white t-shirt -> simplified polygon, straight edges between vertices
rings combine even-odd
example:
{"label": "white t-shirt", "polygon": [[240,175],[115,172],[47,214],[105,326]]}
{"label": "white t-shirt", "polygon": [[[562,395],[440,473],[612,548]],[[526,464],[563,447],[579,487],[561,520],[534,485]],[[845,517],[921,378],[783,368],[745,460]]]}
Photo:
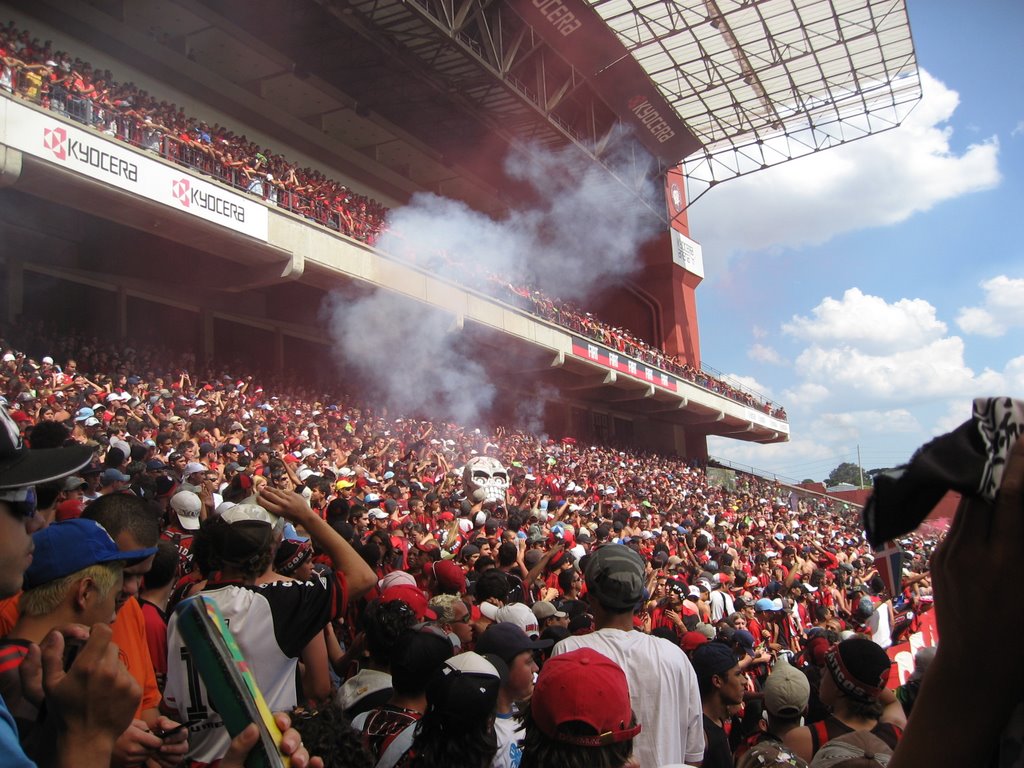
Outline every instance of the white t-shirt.
{"label": "white t-shirt", "polygon": [[[231,584],[209,588],[203,592],[204,596],[215,601],[228,624],[271,711],[288,711],[297,704],[296,672],[298,656],[307,643],[323,629],[344,603],[346,590],[343,575],[337,573],[333,579],[316,576],[307,581],[276,582],[257,586]],[[221,717],[210,704],[205,685],[191,659],[191,654],[178,629],[178,615],[172,614],[168,623],[168,664],[164,697],[167,707],[177,712],[179,722],[197,721],[190,729],[188,757],[195,763],[208,764],[223,757],[231,742]]]}
{"label": "white t-shirt", "polygon": [[514,712],[507,715],[500,714],[495,717],[494,726],[497,739],[497,750],[492,763],[492,768],[518,768],[523,754],[521,742],[526,736],[520,720]]}
{"label": "white t-shirt", "polygon": [[865,623],[871,634],[871,639],[882,648],[889,648],[892,644],[892,627],[890,621],[890,616],[887,603],[882,603],[876,607],[874,612]]}
{"label": "white t-shirt", "polygon": [[722,589],[716,589],[710,593],[711,617],[714,624],[734,612],[734,603],[731,595],[730,595]]}
{"label": "white t-shirt", "polygon": [[588,646],[614,661],[624,670],[627,679],[633,713],[643,728],[634,741],[634,757],[643,768],[667,765],[673,763],[696,763],[704,760],[704,742],[701,701],[695,672],[689,660],[680,648],[670,641],[639,632],[605,628],[586,635],[566,638],[554,647],[553,656]]}

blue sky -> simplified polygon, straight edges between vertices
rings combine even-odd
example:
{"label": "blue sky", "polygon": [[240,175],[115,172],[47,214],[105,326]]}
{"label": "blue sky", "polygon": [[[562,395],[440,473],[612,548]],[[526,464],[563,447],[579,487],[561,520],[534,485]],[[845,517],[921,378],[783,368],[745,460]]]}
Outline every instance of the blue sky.
{"label": "blue sky", "polygon": [[690,207],[692,237],[703,244],[706,277],[697,294],[703,360],[784,404],[790,416],[792,440],[770,447],[711,437],[710,454],[793,479],[823,479],[841,461],[856,461],[858,444],[865,469],[904,463],[918,446],[969,418],[972,398],[1000,394],[1024,396],[1024,84],[1018,50],[1024,26],[1024,4],[1016,0],[909,0],[909,16],[924,87],[923,99],[900,128],[721,185]]}

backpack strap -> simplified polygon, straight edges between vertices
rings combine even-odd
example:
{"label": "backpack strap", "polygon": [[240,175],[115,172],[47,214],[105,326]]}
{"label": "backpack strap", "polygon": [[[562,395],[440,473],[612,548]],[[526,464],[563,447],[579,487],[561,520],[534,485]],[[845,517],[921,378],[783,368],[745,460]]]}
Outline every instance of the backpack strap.
{"label": "backpack strap", "polygon": [[419,720],[410,723],[400,732],[393,738],[377,762],[375,768],[393,768],[401,758],[413,745],[415,729]]}
{"label": "backpack strap", "polygon": [[364,711],[351,720],[351,727],[360,732],[362,732],[369,714],[369,711]]}
{"label": "backpack strap", "polygon": [[824,721],[820,721],[810,724],[810,730],[812,742],[812,754],[816,753],[822,745],[829,741],[827,726]]}

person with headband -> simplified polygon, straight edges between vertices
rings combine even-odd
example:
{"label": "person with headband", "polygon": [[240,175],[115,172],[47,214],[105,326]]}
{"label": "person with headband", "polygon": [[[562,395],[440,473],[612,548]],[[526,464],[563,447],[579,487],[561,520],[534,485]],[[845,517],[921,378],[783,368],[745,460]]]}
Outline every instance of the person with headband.
{"label": "person with headband", "polygon": [[821,701],[831,709],[831,714],[824,720],[792,730],[785,735],[784,744],[809,763],[822,745],[837,737],[853,731],[867,731],[878,737],[892,748],[896,747],[906,723],[902,708],[892,691],[886,688],[891,662],[884,650],[868,638],[852,637],[830,648],[826,654],[820,689]]}

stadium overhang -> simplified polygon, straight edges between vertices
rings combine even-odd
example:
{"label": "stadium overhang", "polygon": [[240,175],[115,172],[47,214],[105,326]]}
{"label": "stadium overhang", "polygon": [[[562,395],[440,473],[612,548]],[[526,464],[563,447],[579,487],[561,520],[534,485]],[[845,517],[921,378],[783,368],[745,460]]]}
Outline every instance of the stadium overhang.
{"label": "stadium overhang", "polygon": [[[554,14],[556,5],[596,13],[650,80],[659,96],[700,145],[697,151],[673,159],[683,165],[688,187],[687,204],[691,204],[716,184],[898,126],[920,99],[921,87],[905,0],[561,0],[528,0]],[[575,47],[567,46],[562,49],[571,59]]]}

